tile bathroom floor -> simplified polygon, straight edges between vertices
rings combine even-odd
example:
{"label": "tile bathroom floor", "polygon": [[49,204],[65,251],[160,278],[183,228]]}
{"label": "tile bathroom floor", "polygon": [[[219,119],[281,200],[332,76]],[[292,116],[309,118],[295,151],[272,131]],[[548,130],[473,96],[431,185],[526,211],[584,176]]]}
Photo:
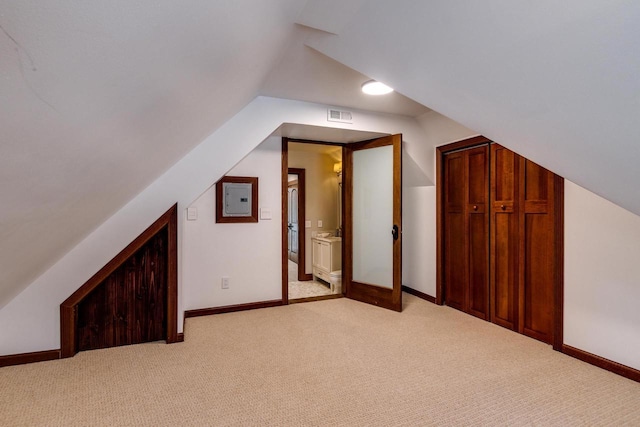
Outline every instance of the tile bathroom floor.
{"label": "tile bathroom floor", "polygon": [[[289,300],[299,299],[319,296],[330,295],[332,294],[331,290],[328,284],[320,281],[306,281],[288,280]],[[289,279],[293,279],[297,278],[298,266],[297,264],[290,260],[288,262],[288,275]]]}

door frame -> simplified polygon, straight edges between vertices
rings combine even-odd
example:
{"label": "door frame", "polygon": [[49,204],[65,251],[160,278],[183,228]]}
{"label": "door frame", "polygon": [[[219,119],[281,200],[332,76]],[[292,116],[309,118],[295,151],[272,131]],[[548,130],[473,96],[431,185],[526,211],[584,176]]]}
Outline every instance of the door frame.
{"label": "door frame", "polygon": [[[342,147],[342,154],[344,159],[344,148],[345,144],[340,143],[310,140],[287,138],[289,137],[282,137],[281,153],[281,205],[282,209],[281,222],[282,227],[281,246],[281,250],[282,266],[281,270],[282,278],[282,305],[289,305],[288,284],[288,234],[287,230],[288,218],[288,177],[289,171],[302,171],[302,175],[299,174],[299,180],[298,221],[299,225],[298,242],[298,251],[299,257],[303,260],[302,264],[306,266],[306,242],[305,211],[306,191],[305,184],[304,169],[288,167],[288,148],[289,142],[303,143]],[[298,281],[301,277],[305,280],[312,280],[312,274],[307,274],[303,267],[303,277],[301,271],[298,267]],[[335,298],[334,294],[326,297],[313,297],[317,299]],[[342,240],[343,267],[344,265],[344,237]],[[342,215],[343,229],[345,216],[343,208]],[[343,190],[342,201],[344,207],[345,196]],[[343,284],[341,296],[345,294],[345,288]]]}
{"label": "door frame", "polygon": [[[444,305],[444,266],[443,262],[444,246],[444,193],[443,189],[444,175],[444,156],[455,151],[471,148],[475,146],[494,142],[483,136],[478,136],[436,147],[436,282],[436,295],[435,304]],[[553,309],[554,313],[552,346],[554,350],[563,352],[563,325],[564,313],[563,309],[564,295],[564,186],[562,177],[557,177],[554,182],[556,215],[555,220],[555,241],[556,251],[555,256],[554,305]],[[491,294],[488,299],[491,301]]]}

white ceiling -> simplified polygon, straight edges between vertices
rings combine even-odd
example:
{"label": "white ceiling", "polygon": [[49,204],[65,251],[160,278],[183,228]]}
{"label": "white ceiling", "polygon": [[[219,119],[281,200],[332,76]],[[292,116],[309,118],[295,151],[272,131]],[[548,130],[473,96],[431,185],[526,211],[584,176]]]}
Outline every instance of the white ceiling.
{"label": "white ceiling", "polygon": [[396,92],[383,96],[372,96],[364,94],[361,89],[362,84],[371,78],[340,63],[305,45],[305,40],[309,36],[319,32],[306,27],[296,26],[296,36],[288,47],[286,53],[272,70],[260,90],[261,95],[320,103],[356,109],[403,115],[415,117],[430,111],[428,108]]}
{"label": "white ceiling", "polygon": [[[385,82],[429,107],[541,164],[549,169],[635,213],[640,215],[640,186],[636,185],[640,177],[640,56],[640,2],[613,0],[545,0],[532,2],[487,0],[482,2],[439,0],[420,2],[406,0],[390,2],[367,1],[337,35],[314,33],[307,41],[308,45],[350,67]],[[315,26],[322,27],[323,23],[315,20]]]}
{"label": "white ceiling", "polygon": [[[636,213],[640,213],[639,163],[640,61],[640,3],[620,0],[578,0],[525,2],[432,0],[428,2],[355,0],[245,0],[223,1],[193,0],[188,5],[170,0],[112,0],[107,2],[23,0],[19,2],[0,1],[0,273],[0,308],[96,227],[259,94],[418,117],[431,108],[519,152]],[[399,92],[389,97],[368,98],[359,93],[359,84],[372,77],[392,86]]]}
{"label": "white ceiling", "polygon": [[381,137],[387,135],[376,132],[359,131],[350,129],[332,128],[287,123],[283,123],[273,134],[274,135],[291,138],[291,139],[335,143],[350,143],[369,140]]}

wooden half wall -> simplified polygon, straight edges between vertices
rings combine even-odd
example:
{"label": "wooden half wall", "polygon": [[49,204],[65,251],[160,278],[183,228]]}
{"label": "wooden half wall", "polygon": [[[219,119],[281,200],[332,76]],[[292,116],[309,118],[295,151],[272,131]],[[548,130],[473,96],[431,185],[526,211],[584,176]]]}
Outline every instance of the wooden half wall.
{"label": "wooden half wall", "polygon": [[61,358],[71,357],[77,353],[79,347],[78,338],[78,319],[79,305],[84,300],[132,257],[157,235],[166,230],[166,291],[163,296],[165,309],[166,334],[165,338],[168,344],[180,341],[177,331],[177,203],[157,220],[67,299],[60,305],[61,333]]}

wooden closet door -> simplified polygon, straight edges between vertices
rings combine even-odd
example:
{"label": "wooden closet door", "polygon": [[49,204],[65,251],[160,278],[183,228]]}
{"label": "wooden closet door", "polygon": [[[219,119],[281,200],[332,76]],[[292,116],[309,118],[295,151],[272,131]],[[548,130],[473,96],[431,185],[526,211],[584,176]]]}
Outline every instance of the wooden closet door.
{"label": "wooden closet door", "polygon": [[485,319],[507,328],[553,345],[556,350],[562,348],[563,228],[563,178],[511,151],[484,138],[473,138],[438,148],[437,166],[442,185],[438,187],[438,246],[439,268],[436,301]]}
{"label": "wooden closet door", "polygon": [[448,306],[461,310],[466,312],[468,267],[466,254],[467,250],[465,218],[466,180],[466,157],[462,151],[444,155],[444,249],[443,253],[444,269],[444,298]]}
{"label": "wooden closet door", "polygon": [[80,351],[163,340],[167,337],[167,310],[166,295],[168,287],[168,227],[164,227],[108,276],[77,305],[77,350]]}
{"label": "wooden closet door", "polygon": [[445,300],[447,305],[484,319],[488,319],[488,240],[489,236],[488,209],[488,145],[478,147],[445,155],[444,164],[444,262]]}
{"label": "wooden closet door", "polygon": [[519,161],[520,170],[520,206],[519,225],[520,229],[519,308],[519,332],[547,343],[553,342],[556,271],[558,267],[556,255],[556,212],[558,208],[555,195],[558,186],[562,184],[562,178],[526,159],[521,157]]}
{"label": "wooden closet door", "polygon": [[519,240],[518,213],[518,193],[520,156],[513,152],[497,144],[492,144],[491,149],[491,237],[490,241],[491,275],[491,321],[499,325],[517,331],[518,321],[518,260]]}

